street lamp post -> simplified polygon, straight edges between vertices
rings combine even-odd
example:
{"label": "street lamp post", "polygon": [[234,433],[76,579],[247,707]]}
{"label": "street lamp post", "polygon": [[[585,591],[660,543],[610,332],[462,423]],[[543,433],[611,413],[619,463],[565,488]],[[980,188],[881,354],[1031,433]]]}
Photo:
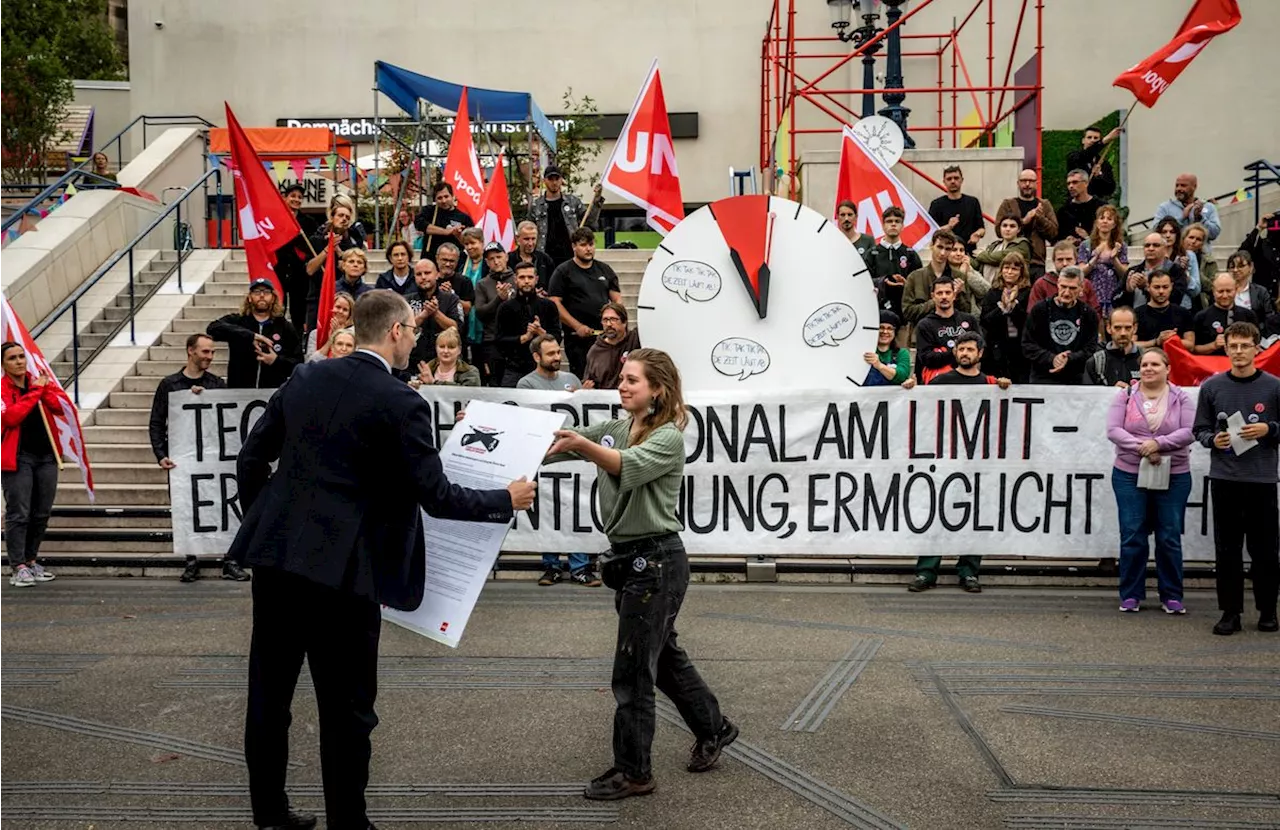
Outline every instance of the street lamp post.
{"label": "street lamp post", "polygon": [[[861,61],[863,66],[863,77],[862,88],[869,91],[863,93],[862,108],[862,117],[869,117],[875,115],[875,93],[868,90],[874,89],[875,83],[875,53],[879,51],[882,41],[877,41],[864,51]],[[879,15],[874,13],[862,14],[864,25],[853,30],[850,40],[855,46],[860,48],[883,30],[876,26]]]}
{"label": "street lamp post", "polygon": [[890,30],[886,38],[888,45],[884,101],[887,106],[879,111],[880,115],[887,117],[898,124],[903,134],[906,148],[911,149],[915,147],[915,143],[908,131],[907,121],[911,109],[901,106],[906,96],[900,92],[890,92],[890,90],[903,88],[900,29],[892,27],[902,16],[901,7],[906,0],[882,0],[888,8],[886,16],[887,26]]}

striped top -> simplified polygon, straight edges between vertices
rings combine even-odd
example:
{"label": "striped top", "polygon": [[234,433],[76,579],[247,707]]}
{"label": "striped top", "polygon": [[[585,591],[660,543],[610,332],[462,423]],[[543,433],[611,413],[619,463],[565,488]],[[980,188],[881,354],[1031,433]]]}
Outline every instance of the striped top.
{"label": "striped top", "polygon": [[[614,476],[599,470],[596,478],[602,512],[604,532],[611,543],[619,543],[683,530],[676,511],[684,470],[685,450],[683,433],[671,422],[653,431],[638,447],[628,447],[632,420],[624,417],[573,430],[589,440],[619,451],[622,459],[620,475]],[[544,464],[582,458],[577,453],[562,453],[548,457]]]}

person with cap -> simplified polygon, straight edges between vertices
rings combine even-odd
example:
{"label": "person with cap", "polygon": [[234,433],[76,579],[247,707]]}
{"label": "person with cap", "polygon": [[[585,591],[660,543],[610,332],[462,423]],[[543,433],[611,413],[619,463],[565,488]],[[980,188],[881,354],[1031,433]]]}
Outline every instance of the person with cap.
{"label": "person with cap", "polygon": [[300,212],[304,201],[305,191],[301,183],[295,183],[286,188],[283,194],[284,200],[293,213],[300,229],[299,235],[289,243],[279,249],[277,255],[276,272],[285,293],[284,301],[286,310],[295,328],[301,331],[306,328],[307,301],[310,279],[305,268],[312,255],[308,241],[315,231],[316,223],[313,218]]}
{"label": "person with cap", "polygon": [[263,389],[280,387],[302,360],[302,343],[296,329],[284,317],[284,311],[274,285],[270,280],[259,277],[252,281],[239,313],[232,313],[210,323],[206,331],[214,340],[229,343],[227,386],[234,389],[256,388]]}
{"label": "person with cap", "polygon": [[863,357],[870,368],[862,386],[900,385],[911,375],[911,357],[908,349],[899,347],[896,342],[897,333],[901,325],[901,318],[891,310],[881,308],[876,351],[866,352]]}
{"label": "person with cap", "polygon": [[501,243],[493,241],[483,247],[483,260],[487,271],[475,285],[475,303],[473,307],[479,338],[473,341],[472,350],[473,365],[479,366],[485,386],[499,386],[503,378],[505,362],[496,347],[498,308],[504,303],[515,296],[514,276],[507,267],[507,252]]}
{"label": "person with cap", "polygon": [[573,252],[570,236],[579,226],[594,229],[604,202],[599,184],[594,186],[592,203],[588,207],[576,195],[564,191],[563,173],[556,165],[550,165],[543,174],[544,193],[533,202],[528,217],[537,227],[538,249],[549,255],[556,266],[572,258]]}

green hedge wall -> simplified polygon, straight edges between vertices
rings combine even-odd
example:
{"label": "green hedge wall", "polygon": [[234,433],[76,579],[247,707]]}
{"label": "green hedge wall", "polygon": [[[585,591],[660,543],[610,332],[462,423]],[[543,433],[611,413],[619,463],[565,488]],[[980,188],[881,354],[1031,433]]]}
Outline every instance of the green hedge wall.
{"label": "green hedge wall", "polygon": [[[1041,142],[1043,175],[1042,195],[1057,208],[1067,200],[1067,194],[1065,180],[1067,172],[1066,161],[1069,153],[1079,148],[1082,134],[1087,124],[1075,130],[1043,130]],[[1104,135],[1119,124],[1121,112],[1113,111],[1093,123],[1100,127]],[[1109,146],[1106,157],[1118,176],[1119,140]],[[1117,191],[1109,201],[1120,205],[1121,195],[1118,182]]]}

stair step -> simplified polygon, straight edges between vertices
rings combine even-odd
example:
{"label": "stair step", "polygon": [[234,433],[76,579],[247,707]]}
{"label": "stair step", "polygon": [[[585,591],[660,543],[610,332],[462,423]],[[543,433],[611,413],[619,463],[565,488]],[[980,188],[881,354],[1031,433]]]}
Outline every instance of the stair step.
{"label": "stair step", "polygon": [[130,444],[150,447],[148,429],[145,425],[141,426],[102,426],[94,425],[83,427],[84,439],[89,448],[91,460],[93,456],[93,448],[95,444]]}
{"label": "stair step", "polygon": [[[128,484],[102,484],[95,487],[97,505],[169,505],[168,485]],[[89,504],[88,495],[84,488],[79,486],[64,486],[59,488],[56,498],[55,506],[81,506]]]}
{"label": "stair step", "polygon": [[115,408],[100,408],[95,411],[95,426],[109,427],[114,426],[148,426],[150,413],[149,409]]}
{"label": "stair step", "polygon": [[[95,455],[91,454],[95,485],[108,484],[167,484],[168,480],[167,473],[155,463],[153,455],[148,464],[126,463],[111,463],[99,461]],[[67,465],[60,471],[59,480],[60,486],[66,486],[81,481],[80,469]]]}
{"label": "stair step", "polygon": [[[161,378],[178,371],[185,362],[185,352],[181,361],[174,362],[145,360],[139,361],[136,365],[136,371],[138,376],[146,377]],[[227,364],[224,360],[214,362],[209,371],[225,379]],[[225,358],[226,354],[224,349],[219,358]],[[126,391],[136,391],[127,388]]]}
{"label": "stair step", "polygon": [[126,530],[171,530],[171,518],[166,516],[162,517],[132,516],[122,514],[111,516],[61,516],[55,515],[50,519],[49,530],[74,530],[78,529],[91,530],[115,529]]}
{"label": "stair step", "polygon": [[201,314],[190,317],[182,316],[173,320],[172,327],[173,332],[182,336],[184,343],[186,335],[197,333],[206,333],[209,320],[204,319],[207,310],[201,308]]}
{"label": "stair step", "polygon": [[131,376],[122,378],[122,390],[128,392],[144,392],[153,396],[160,380],[161,376]]}
{"label": "stair step", "polygon": [[149,411],[154,399],[154,395],[142,392],[129,392],[117,391],[110,394],[108,398],[108,406],[113,409],[145,409]]}
{"label": "stair step", "polygon": [[103,443],[90,445],[91,459],[95,472],[100,464],[155,465],[155,458],[148,441],[148,444],[118,443]]}
{"label": "stair step", "polygon": [[115,554],[126,553],[146,554],[163,553],[171,553],[175,550],[172,541],[141,541],[137,540],[117,541],[110,541],[94,539],[84,540],[71,540],[47,538],[41,544],[40,553],[86,554],[95,553]]}

